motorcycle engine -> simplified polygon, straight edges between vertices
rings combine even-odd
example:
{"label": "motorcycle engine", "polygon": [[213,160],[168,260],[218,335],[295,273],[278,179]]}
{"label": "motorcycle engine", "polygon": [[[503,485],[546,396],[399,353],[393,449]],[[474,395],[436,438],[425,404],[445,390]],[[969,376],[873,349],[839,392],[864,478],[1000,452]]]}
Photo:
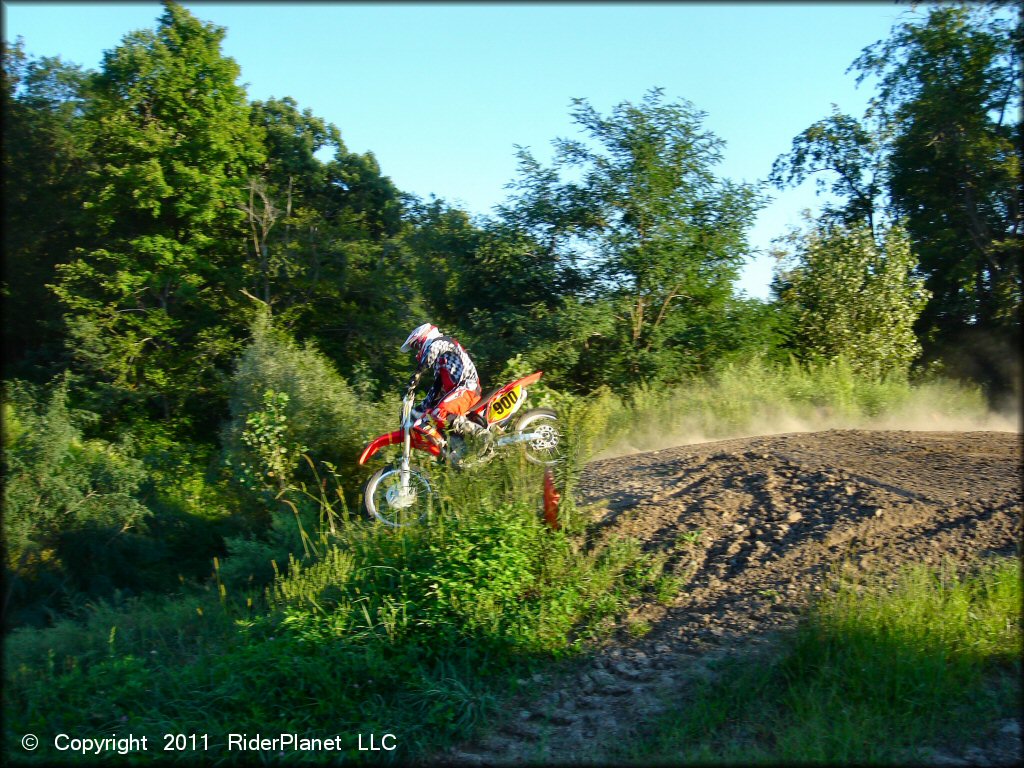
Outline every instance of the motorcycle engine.
{"label": "motorcycle engine", "polygon": [[452,465],[458,467],[466,460],[467,456],[471,453],[471,449],[464,437],[459,434],[449,434],[448,439],[448,447],[449,457]]}

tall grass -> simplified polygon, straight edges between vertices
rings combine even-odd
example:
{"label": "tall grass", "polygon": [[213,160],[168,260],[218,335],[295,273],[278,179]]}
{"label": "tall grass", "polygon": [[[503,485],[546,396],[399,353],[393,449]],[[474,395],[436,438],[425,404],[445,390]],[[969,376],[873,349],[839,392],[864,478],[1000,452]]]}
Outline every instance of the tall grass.
{"label": "tall grass", "polygon": [[[6,744],[19,757],[45,761],[59,757],[48,741],[58,731],[102,738],[114,730],[158,740],[163,732],[209,734],[218,758],[231,758],[224,748],[227,733],[297,733],[304,736],[350,735],[347,758],[368,757],[356,750],[358,733],[395,733],[402,749],[391,757],[404,760],[465,736],[491,715],[497,702],[540,662],[569,654],[610,629],[631,600],[652,578],[637,541],[587,542],[583,523],[567,515],[560,530],[551,530],[540,516],[541,476],[537,469],[511,461],[456,475],[438,474],[439,508],[427,524],[396,530],[349,515],[337,490],[324,485],[306,495],[326,513],[318,517],[296,508],[299,545],[288,560],[271,564],[277,573],[265,589],[244,591],[217,578],[208,589],[181,595],[178,602],[131,601],[122,606],[96,605],[84,622],[62,621],[49,630],[15,630],[5,648]],[[18,745],[21,733],[39,734],[44,746],[30,756]],[[335,752],[303,755],[310,760],[336,760]]]}
{"label": "tall grass", "polygon": [[922,758],[919,748],[947,740],[979,739],[996,718],[1016,715],[1020,697],[1021,619],[1021,571],[1018,561],[988,563],[969,575],[960,576],[948,565],[936,569],[918,565],[904,570],[893,585],[879,580],[843,580],[814,607],[775,663],[740,659],[722,667],[718,681],[699,686],[696,694],[661,723],[655,746],[641,749],[640,762],[795,763],[907,763]]}
{"label": "tall grass", "polygon": [[642,388],[618,396],[606,391],[591,399],[595,434],[591,449],[601,458],[641,450],[652,450],[690,442],[760,434],[838,428],[958,429],[1018,428],[1012,415],[1001,417],[989,413],[981,388],[934,378],[913,382],[904,377],[878,378],[857,374],[847,362],[774,364],[757,359],[725,364],[710,374],[666,389]]}

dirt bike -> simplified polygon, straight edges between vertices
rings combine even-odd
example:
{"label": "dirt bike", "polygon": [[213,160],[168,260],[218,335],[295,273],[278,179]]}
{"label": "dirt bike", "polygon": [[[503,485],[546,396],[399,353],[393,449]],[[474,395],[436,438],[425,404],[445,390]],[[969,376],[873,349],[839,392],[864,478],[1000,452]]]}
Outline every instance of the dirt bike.
{"label": "dirt bike", "polygon": [[420,373],[411,379],[402,401],[400,429],[377,437],[366,446],[357,463],[362,465],[384,447],[401,445],[401,455],[395,463],[376,472],[364,485],[364,506],[370,516],[390,526],[398,526],[418,521],[429,512],[434,497],[427,472],[412,465],[412,451],[421,451],[433,457],[440,463],[459,468],[484,464],[511,447],[520,446],[529,462],[544,466],[556,465],[562,440],[556,414],[551,408],[538,408],[526,411],[513,421],[527,399],[527,387],[540,379],[542,372],[536,372],[485,394],[465,417],[484,429],[468,436],[451,431],[443,436],[424,416],[416,417],[412,406]]}

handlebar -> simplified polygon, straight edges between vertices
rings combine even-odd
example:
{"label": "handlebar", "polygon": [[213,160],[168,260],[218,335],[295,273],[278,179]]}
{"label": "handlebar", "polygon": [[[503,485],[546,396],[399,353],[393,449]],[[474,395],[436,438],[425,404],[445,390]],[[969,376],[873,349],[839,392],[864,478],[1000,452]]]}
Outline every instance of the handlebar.
{"label": "handlebar", "polygon": [[407,387],[403,400],[403,404],[401,416],[403,428],[411,417],[411,413],[413,409],[413,402],[415,398],[416,387],[424,371],[417,371],[411,378]]}
{"label": "handlebar", "polygon": [[407,396],[412,396],[415,392],[416,388],[423,373],[423,371],[418,371],[411,376],[407,389]]}

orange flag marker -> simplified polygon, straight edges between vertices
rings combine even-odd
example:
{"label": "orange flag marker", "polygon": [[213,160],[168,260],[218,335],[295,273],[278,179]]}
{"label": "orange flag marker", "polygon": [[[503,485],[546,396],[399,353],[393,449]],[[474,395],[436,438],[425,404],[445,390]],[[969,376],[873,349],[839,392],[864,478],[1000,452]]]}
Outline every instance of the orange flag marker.
{"label": "orange flag marker", "polygon": [[557,530],[559,526],[557,517],[558,513],[558,505],[561,498],[554,485],[553,475],[550,468],[545,470],[544,479],[544,516],[547,523],[553,530]]}

